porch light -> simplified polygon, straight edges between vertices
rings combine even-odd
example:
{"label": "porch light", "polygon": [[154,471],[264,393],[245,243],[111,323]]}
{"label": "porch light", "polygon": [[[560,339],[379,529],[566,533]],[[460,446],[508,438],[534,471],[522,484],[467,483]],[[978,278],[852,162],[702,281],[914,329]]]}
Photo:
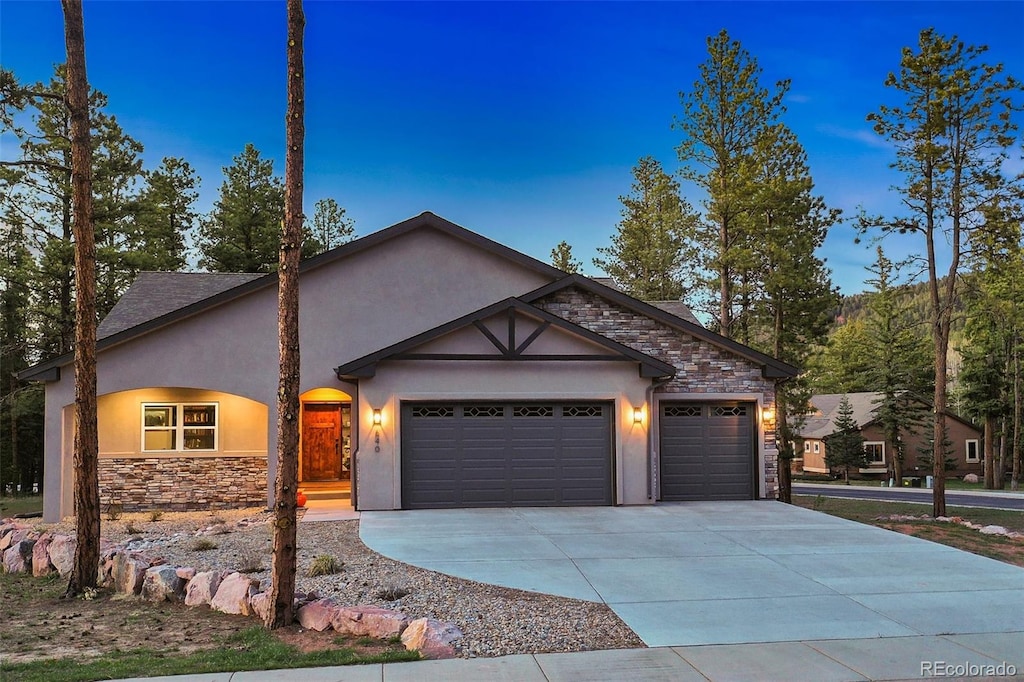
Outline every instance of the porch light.
{"label": "porch light", "polygon": [[633,418],[635,424],[642,424],[643,420],[644,411],[642,407],[635,407],[633,410]]}
{"label": "porch light", "polygon": [[382,417],[380,409],[373,409],[372,414],[372,420],[373,426],[378,427],[376,426],[381,426],[382,422]]}
{"label": "porch light", "polygon": [[765,407],[762,412],[762,420],[765,422],[769,422],[775,419],[775,413],[774,409],[770,407]]}

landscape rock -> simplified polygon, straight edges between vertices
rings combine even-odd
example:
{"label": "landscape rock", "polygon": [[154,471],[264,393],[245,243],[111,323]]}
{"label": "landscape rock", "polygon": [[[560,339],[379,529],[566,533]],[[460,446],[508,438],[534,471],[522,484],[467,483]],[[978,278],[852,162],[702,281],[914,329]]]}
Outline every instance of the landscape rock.
{"label": "landscape rock", "polygon": [[385,639],[400,635],[409,626],[409,617],[400,612],[378,607],[357,607],[340,607],[336,609],[335,615],[331,622],[333,629],[341,633]]}
{"label": "landscape rock", "polygon": [[979,529],[980,533],[988,535],[1007,535],[1011,532],[1008,529],[1002,526],[994,525],[988,525]]}
{"label": "landscape rock", "polygon": [[49,558],[48,548],[52,541],[52,537],[47,534],[42,534],[33,546],[32,563],[32,572],[34,576],[39,577],[48,575],[55,570]]}
{"label": "landscape rock", "polygon": [[272,608],[272,602],[270,598],[270,592],[260,592],[252,596],[250,600],[250,606],[253,615],[265,623]]}
{"label": "landscape rock", "polygon": [[189,606],[209,605],[216,594],[224,574],[217,571],[198,572],[188,583],[186,589],[184,603]]}
{"label": "landscape rock", "polygon": [[186,581],[178,576],[176,567],[165,564],[148,568],[145,572],[141,592],[142,597],[147,600],[157,602],[169,601],[174,602],[181,601]]}
{"label": "landscape rock", "polygon": [[137,595],[141,593],[147,569],[150,567],[150,563],[140,556],[121,552],[115,555],[113,560],[112,577],[114,589],[119,592]]}
{"label": "landscape rock", "polygon": [[978,483],[980,479],[977,474],[970,473],[963,477],[963,481],[967,483]]}
{"label": "landscape rock", "polygon": [[187,582],[191,580],[196,574],[196,569],[191,567],[177,567],[176,572],[177,576]]}
{"label": "landscape rock", "polygon": [[69,576],[72,572],[74,560],[74,555],[77,544],[76,538],[68,535],[59,534],[53,536],[48,547],[48,551],[50,563],[55,567],[62,577]]}
{"label": "landscape rock", "polygon": [[323,631],[331,627],[339,607],[333,600],[326,598],[310,602],[298,609],[297,614],[297,619],[300,624],[307,629],[318,631]]}
{"label": "landscape rock", "polygon": [[420,618],[410,622],[400,638],[407,650],[417,650],[424,656],[431,659],[450,658],[455,657],[456,653],[452,644],[464,635],[454,624],[441,622],[431,618]]}
{"label": "landscape rock", "polygon": [[32,566],[33,548],[35,544],[35,539],[21,539],[10,545],[3,553],[3,567],[6,573],[17,573],[28,572],[32,570]]}
{"label": "landscape rock", "polygon": [[222,580],[210,602],[211,609],[231,614],[248,615],[252,614],[251,603],[252,596],[258,593],[259,581],[250,578],[238,572],[233,572]]}

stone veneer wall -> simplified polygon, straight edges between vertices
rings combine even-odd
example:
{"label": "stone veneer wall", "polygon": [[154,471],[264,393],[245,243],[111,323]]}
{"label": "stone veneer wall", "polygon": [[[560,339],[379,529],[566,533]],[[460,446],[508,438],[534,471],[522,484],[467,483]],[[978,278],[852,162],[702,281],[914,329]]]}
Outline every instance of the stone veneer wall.
{"label": "stone veneer wall", "polygon": [[[714,345],[695,338],[681,331],[584,290],[571,288],[555,292],[532,303],[537,307],[625,345],[672,364],[679,371],[671,381],[657,389],[658,394],[749,393],[761,394],[763,405],[773,405],[775,400],[775,386],[772,380],[764,378],[760,366]],[[764,433],[766,496],[773,497],[777,488],[777,455],[776,436],[773,423]]]}
{"label": "stone veneer wall", "polygon": [[106,509],[109,505],[119,506],[124,511],[155,510],[182,511],[235,508],[267,505],[267,457],[162,457],[158,458],[103,458],[99,460],[99,480],[101,508]]}

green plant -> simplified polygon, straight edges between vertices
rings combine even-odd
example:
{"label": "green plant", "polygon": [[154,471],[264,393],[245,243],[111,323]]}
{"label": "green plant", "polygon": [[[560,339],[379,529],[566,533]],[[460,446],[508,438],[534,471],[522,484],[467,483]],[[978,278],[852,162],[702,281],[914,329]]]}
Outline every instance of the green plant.
{"label": "green plant", "polygon": [[120,519],[124,512],[123,505],[118,503],[111,503],[107,505],[106,512],[107,520],[115,521]]}
{"label": "green plant", "polygon": [[313,560],[307,572],[307,577],[313,577],[340,573],[343,568],[343,562],[330,555],[319,555]]}
{"label": "green plant", "polygon": [[201,537],[193,541],[190,546],[191,551],[198,552],[213,550],[217,548],[217,544],[210,539],[205,537]]}
{"label": "green plant", "polygon": [[134,521],[130,520],[126,522],[125,528],[125,532],[129,535],[137,535],[143,533],[140,529],[134,525]]}
{"label": "green plant", "polygon": [[819,494],[814,499],[812,508],[815,510],[819,510],[823,509],[827,501],[825,497]]}

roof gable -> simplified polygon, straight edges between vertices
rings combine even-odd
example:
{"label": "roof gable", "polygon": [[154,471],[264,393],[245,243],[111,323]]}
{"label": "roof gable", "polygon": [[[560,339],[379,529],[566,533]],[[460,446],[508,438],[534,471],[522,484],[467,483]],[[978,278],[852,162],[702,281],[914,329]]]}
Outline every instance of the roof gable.
{"label": "roof gable", "polygon": [[531,303],[551,294],[571,287],[575,287],[604,298],[626,308],[683,332],[695,338],[711,344],[761,366],[765,378],[783,379],[795,377],[799,372],[797,368],[709,330],[697,323],[686,319],[664,309],[631,297],[624,293],[581,275],[573,274],[520,297],[520,300]]}
{"label": "roof gable", "polygon": [[[799,436],[806,439],[821,439],[835,432],[834,422],[844,395],[849,402],[853,411],[853,418],[861,429],[867,427],[877,419],[877,409],[884,396],[882,392],[855,392],[843,394],[817,394],[811,396],[810,403],[816,410],[799,429]],[[910,401],[916,402],[926,407],[930,406],[928,401],[914,394],[906,393],[905,397]],[[947,409],[946,416],[976,429],[975,425]]]}
{"label": "roof gable", "polygon": [[[497,360],[539,361],[548,360],[571,361],[627,361],[639,363],[641,377],[666,377],[675,374],[675,368],[667,363],[628,347],[514,298],[509,298],[340,366],[335,370],[339,379],[348,380],[373,377],[379,363],[386,360],[450,360],[454,361]],[[531,350],[531,346],[552,327],[557,328],[577,337],[606,352],[600,353],[546,354]],[[488,352],[445,353],[431,348],[431,342],[464,329],[474,328],[489,342]],[[502,313],[507,321],[507,333],[495,333],[494,325],[486,323]],[[526,326],[526,332],[516,333],[521,329],[519,320],[525,317],[537,322]]]}

